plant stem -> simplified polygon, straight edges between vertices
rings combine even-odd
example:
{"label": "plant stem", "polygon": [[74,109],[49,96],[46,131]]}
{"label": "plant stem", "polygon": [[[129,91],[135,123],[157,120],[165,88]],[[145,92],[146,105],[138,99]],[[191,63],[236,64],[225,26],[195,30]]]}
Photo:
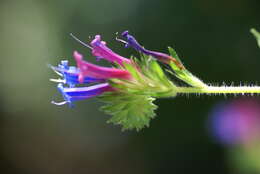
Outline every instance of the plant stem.
{"label": "plant stem", "polygon": [[192,93],[197,94],[242,94],[242,95],[246,93],[253,94],[260,94],[260,86],[251,86],[253,87],[247,86],[229,87],[221,86],[223,87],[209,86],[204,88],[186,87],[176,87],[177,93],[182,94]]}

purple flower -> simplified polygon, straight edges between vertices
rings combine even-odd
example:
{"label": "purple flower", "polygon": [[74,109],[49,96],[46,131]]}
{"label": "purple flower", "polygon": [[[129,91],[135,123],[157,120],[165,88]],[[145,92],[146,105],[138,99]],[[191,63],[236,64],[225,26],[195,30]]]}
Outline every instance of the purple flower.
{"label": "purple flower", "polygon": [[114,63],[117,63],[123,66],[123,62],[129,64],[132,62],[130,60],[115,53],[110,49],[106,46],[106,42],[102,41],[101,42],[101,37],[100,35],[96,35],[94,40],[91,42],[92,50],[92,54],[98,58],[102,58]]}
{"label": "purple flower", "polygon": [[159,52],[153,51],[148,50],[146,49],[138,43],[136,39],[131,35],[130,35],[128,31],[124,31],[121,35],[127,40],[125,41],[118,39],[118,40],[123,42],[124,44],[125,42],[125,47],[129,47],[129,46],[140,52],[142,52],[144,54],[149,55],[155,58],[164,63],[169,64],[170,62],[174,62],[180,69],[182,69],[184,68],[182,64],[174,58],[171,56],[167,54]]}
{"label": "purple flower", "polygon": [[230,145],[237,144],[247,143],[255,139],[259,139],[260,123],[260,117],[259,101],[255,100],[251,100],[239,99],[241,100],[236,100],[229,103],[223,103],[216,106],[213,110],[210,117],[209,121],[210,131],[215,139],[219,141],[224,144]]}
{"label": "purple flower", "polygon": [[73,54],[75,61],[76,59],[77,66],[79,69],[79,82],[82,83],[84,82],[84,78],[86,77],[90,77],[98,79],[107,79],[116,78],[120,79],[131,80],[132,78],[132,77],[128,71],[120,69],[103,67],[95,65],[83,60],[83,56],[79,53],[76,51],[75,50]]}
{"label": "purple flower", "polygon": [[71,106],[72,106],[72,102],[75,101],[87,99],[93,97],[95,97],[104,93],[105,92],[114,91],[114,89],[107,83],[103,83],[87,87],[79,87],[75,88],[65,87],[60,83],[57,87],[59,91],[62,95],[65,101],[61,102],[56,102],[52,101],[53,104],[58,105],[62,105],[67,103]]}
{"label": "purple flower", "polygon": [[[80,83],[78,79],[79,79],[79,75],[80,71],[77,67],[72,66],[68,66],[68,62],[67,60],[63,60],[57,67],[53,66],[50,67],[59,75],[64,79],[50,79],[53,81],[57,82],[61,82],[68,85],[68,86],[73,87],[77,84],[79,84]],[[99,79],[91,77],[85,77],[82,83],[86,84],[91,83],[99,82],[103,82],[106,80],[102,79]]]}
{"label": "purple flower", "polygon": [[[59,82],[57,87],[63,97],[65,101],[61,102],[51,102],[57,105],[62,105],[67,103],[71,105],[73,101],[83,100],[103,94],[104,92],[115,91],[116,89],[109,85],[108,80],[111,79],[134,80],[132,76],[127,70],[123,69],[108,67],[104,67],[93,64],[83,60],[83,55],[74,50],[73,56],[76,62],[77,67],[69,66],[67,60],[62,61],[58,66],[50,66],[54,71],[62,77],[62,79],[51,79],[51,81]],[[73,35],[71,34],[73,38],[74,38],[85,46],[91,49],[93,55],[99,58],[103,58],[109,60],[110,62],[117,63],[124,67],[125,63],[130,64],[131,60],[128,59],[116,54],[105,45],[105,42],[101,41],[101,39],[98,34],[92,42],[90,46],[81,41]],[[76,85],[84,83],[82,84],[97,83],[101,83],[90,86],[84,87],[76,87]],[[67,84],[65,88],[62,83]]]}

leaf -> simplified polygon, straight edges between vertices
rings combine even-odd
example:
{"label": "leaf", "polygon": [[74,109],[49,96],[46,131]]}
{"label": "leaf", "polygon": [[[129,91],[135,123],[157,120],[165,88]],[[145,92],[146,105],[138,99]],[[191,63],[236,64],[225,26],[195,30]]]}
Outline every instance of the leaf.
{"label": "leaf", "polygon": [[161,79],[165,79],[166,77],[163,71],[156,61],[151,61],[150,65],[151,71],[152,69],[154,73]]}
{"label": "leaf", "polygon": [[126,63],[124,63],[124,66],[127,71],[130,72],[133,77],[137,80],[142,81],[142,79],[139,72],[137,70],[134,66]]}
{"label": "leaf", "polygon": [[169,52],[171,56],[177,60],[178,62],[182,63],[177,53],[173,48],[169,47],[168,48]]}
{"label": "leaf", "polygon": [[143,95],[137,95],[125,93],[105,93],[99,98],[107,104],[100,108],[103,111],[107,114],[112,115],[112,116],[107,122],[122,126],[122,130],[130,130],[135,129],[138,131],[145,127],[149,127],[150,120],[155,117],[155,114],[154,110],[158,108],[157,107],[153,102],[155,99],[149,96]]}
{"label": "leaf", "polygon": [[260,49],[260,33],[255,29],[253,28],[249,31],[254,35],[255,39],[256,37],[257,43]]}
{"label": "leaf", "polygon": [[[180,69],[174,62],[170,62],[170,66],[174,72],[174,74],[177,78],[190,85],[194,87],[198,87],[202,88],[206,86],[202,81],[195,76],[185,68],[184,69]],[[168,48],[170,53],[172,57],[176,58],[176,60],[178,60],[181,64],[181,61],[176,52],[173,48],[169,47]]]}
{"label": "leaf", "polygon": [[164,84],[166,86],[170,87],[174,86],[165,74],[161,67],[160,66],[157,62],[158,61],[153,60],[152,59],[150,63],[149,67],[150,65],[150,70],[154,77],[155,78],[157,78],[159,82],[160,83]]}

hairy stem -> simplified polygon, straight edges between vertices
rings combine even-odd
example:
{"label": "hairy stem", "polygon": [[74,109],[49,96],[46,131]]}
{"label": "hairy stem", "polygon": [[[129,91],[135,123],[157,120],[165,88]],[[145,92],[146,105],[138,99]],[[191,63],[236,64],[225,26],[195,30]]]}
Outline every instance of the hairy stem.
{"label": "hairy stem", "polygon": [[248,86],[230,87],[227,86],[226,88],[225,86],[219,87],[213,86],[209,86],[204,88],[186,87],[177,87],[177,93],[182,94],[192,93],[201,94],[243,94],[247,93],[252,94],[260,94],[260,86],[251,86],[253,87]]}

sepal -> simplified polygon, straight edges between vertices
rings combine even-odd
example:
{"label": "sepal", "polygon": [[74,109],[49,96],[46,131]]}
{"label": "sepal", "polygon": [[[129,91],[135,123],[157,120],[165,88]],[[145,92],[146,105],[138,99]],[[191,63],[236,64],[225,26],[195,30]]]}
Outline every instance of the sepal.
{"label": "sepal", "polygon": [[250,31],[254,36],[256,38],[259,49],[260,47],[260,34],[256,29],[252,28]]}
{"label": "sepal", "polygon": [[145,127],[149,127],[150,121],[150,120],[154,118],[156,114],[154,112],[157,107],[153,102],[155,98],[145,95],[138,95],[126,93],[106,93],[99,97],[99,98],[107,104],[100,108],[104,112],[112,116],[107,122],[122,126],[122,130],[130,130],[135,129],[138,131]]}

